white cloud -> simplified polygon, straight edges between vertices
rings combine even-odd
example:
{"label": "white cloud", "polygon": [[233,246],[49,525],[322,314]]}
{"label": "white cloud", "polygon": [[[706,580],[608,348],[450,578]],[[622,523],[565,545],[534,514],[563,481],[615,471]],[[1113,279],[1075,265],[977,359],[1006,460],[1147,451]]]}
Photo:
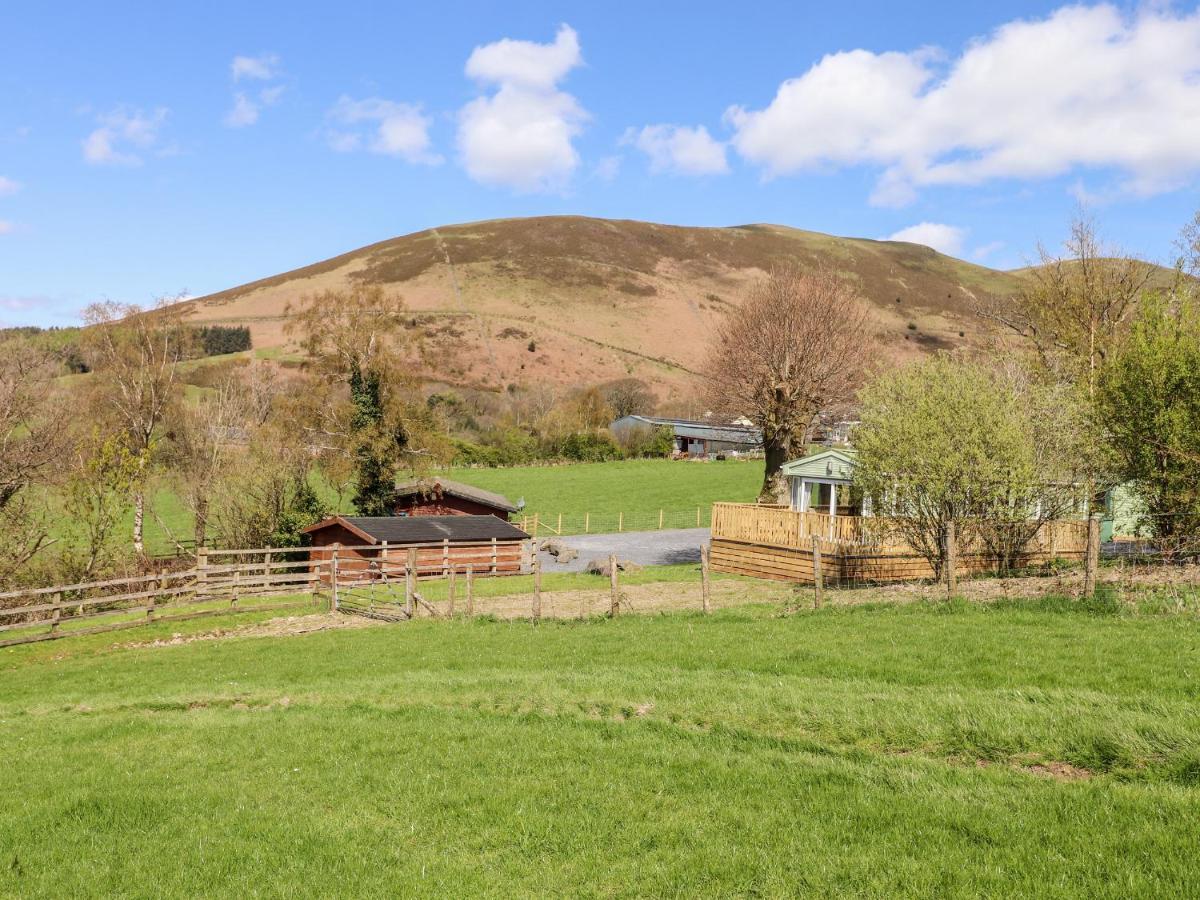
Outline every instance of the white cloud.
{"label": "white cloud", "polygon": [[[283,93],[285,86],[277,84],[263,87],[256,92],[241,90],[234,92],[232,107],[223,119],[226,127],[237,128],[246,127],[257,123],[263,108],[274,105]],[[236,56],[231,63],[231,77],[235,83],[245,79],[261,81],[273,81],[281,77],[280,60],[276,54],[263,54],[257,57]]]}
{"label": "white cloud", "polygon": [[906,242],[924,245],[947,255],[957,256],[961,254],[966,233],[965,229],[941,223],[923,222],[904,228],[888,236],[885,240]]}
{"label": "white cloud", "polygon": [[147,114],[141,110],[121,107],[96,117],[97,126],[82,142],[84,160],[92,164],[138,166],[143,162],[137,151],[146,151],[155,146],[158,141],[160,129],[168,114],[168,109],[160,107]]}
{"label": "white cloud", "polygon": [[0,176],[0,196],[6,196],[17,193],[21,189],[22,185],[18,182],[10,178]]}
{"label": "white cloud", "polygon": [[908,53],[857,50],[827,55],[800,77],[783,82],[771,104],[759,111],[732,106],[725,115],[735,130],[732,143],[740,154],[772,176],[843,166],[868,165],[883,168],[872,201],[884,205],[903,205],[926,185],[975,185],[993,179],[1054,177],[1080,167],[1120,170],[1125,189],[1147,194],[1180,186],[1200,169],[1200,12],[1178,13],[1166,4],[1147,4],[1128,17],[1111,5],[1063,7],[1045,19],[1013,21],[970,43],[960,56],[948,61],[928,48]]}
{"label": "white cloud", "polygon": [[705,126],[693,127],[670,125],[650,125],[638,130],[629,128],[622,139],[623,143],[634,145],[649,157],[651,172],[667,172],[684,175],[722,174],[728,171],[725,148],[724,144],[714,139]]}
{"label": "white cloud", "polygon": [[364,148],[374,153],[399,157],[413,163],[438,164],[443,159],[432,151],[429,130],[431,122],[418,105],[396,102],[379,98],[353,99],[343,95],[329,112],[329,118],[341,126],[326,133],[328,142],[335,151],[348,152]]}
{"label": "white cloud", "polygon": [[244,79],[255,80],[273,80],[279,76],[280,60],[277,54],[270,53],[264,53],[257,56],[235,56],[231,63],[231,77],[235,83]]}
{"label": "white cloud", "polygon": [[230,127],[243,127],[257,123],[260,113],[259,105],[242,92],[236,92],[234,96],[234,105],[224,119],[225,124]]}
{"label": "white cloud", "polygon": [[558,90],[557,83],[582,62],[577,33],[567,25],[561,25],[552,44],[506,39],[475,48],[466,64],[466,74],[484,84],[497,86],[496,93],[473,100],[460,110],[457,144],[462,161],[471,179],[487,184],[506,186],[522,192],[562,190],[580,163],[573,143],[588,115],[572,95]]}
{"label": "white cloud", "polygon": [[974,249],[971,254],[972,258],[978,261],[983,261],[1005,247],[1005,243],[1001,241],[993,241],[980,246]]}

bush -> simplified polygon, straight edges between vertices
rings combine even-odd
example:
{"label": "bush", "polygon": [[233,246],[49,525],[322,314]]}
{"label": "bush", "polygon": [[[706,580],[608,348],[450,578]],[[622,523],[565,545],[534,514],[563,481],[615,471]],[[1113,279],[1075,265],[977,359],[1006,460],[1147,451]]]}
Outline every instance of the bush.
{"label": "bush", "polygon": [[671,456],[674,450],[674,442],[673,429],[666,427],[646,427],[630,429],[622,435],[620,443],[627,458],[666,458]]}
{"label": "bush", "polygon": [[459,439],[453,441],[454,451],[453,464],[457,466],[471,466],[494,467],[522,465],[537,461],[541,457],[540,448],[535,438],[514,428],[490,433],[481,444]]}
{"label": "bush", "polygon": [[620,459],[625,455],[609,433],[605,432],[576,432],[558,440],[554,447],[557,456],[564,459],[582,462],[599,462]]}

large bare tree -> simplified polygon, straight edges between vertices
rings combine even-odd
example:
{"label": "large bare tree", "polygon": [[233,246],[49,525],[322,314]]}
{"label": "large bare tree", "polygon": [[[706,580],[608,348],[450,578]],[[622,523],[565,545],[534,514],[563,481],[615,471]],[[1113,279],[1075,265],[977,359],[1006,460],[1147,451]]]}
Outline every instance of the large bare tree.
{"label": "large bare tree", "polygon": [[216,482],[229,463],[231,454],[237,446],[246,444],[251,427],[261,426],[267,417],[256,406],[261,397],[251,391],[256,385],[242,380],[235,373],[230,373],[192,403],[176,405],[170,420],[172,465],[180,480],[182,499],[193,515],[193,537],[196,548],[207,546],[209,507]]}
{"label": "large bare tree", "polygon": [[1075,391],[1091,427],[1091,438],[1080,445],[1089,457],[1081,472],[1088,498],[1093,501],[1105,477],[1104,448],[1097,415],[1098,387],[1105,364],[1120,349],[1143,297],[1153,285],[1156,267],[1104,244],[1092,219],[1081,213],[1071,223],[1070,231],[1060,254],[1039,247],[1040,264],[1029,270],[1023,289],[1010,300],[987,303],[980,312],[1004,326],[1033,350],[1045,380]]}
{"label": "large bare tree", "polygon": [[186,355],[190,336],[177,311],[165,301],[158,309],[147,312],[136,306],[106,302],[91,305],[83,315],[88,327],[83,334],[90,365],[96,373],[96,399],[100,416],[114,420],[124,433],[129,450],[137,461],[138,475],[133,488],[134,514],[132,537],[134,552],[144,554],[144,528],[147,480],[162,423],[180,388],[177,376],[178,364]]}
{"label": "large bare tree", "polygon": [[714,337],[704,375],[706,401],[711,409],[728,417],[745,416],[762,430],[766,462],[762,492],[764,499],[776,493],[775,479],[783,463],[803,450],[816,417],[823,410],[851,399],[871,359],[874,341],[865,309],[853,287],[830,269],[777,268],[752,287],[746,300],[721,324]]}
{"label": "large bare tree", "polygon": [[29,496],[29,487],[53,480],[66,443],[60,396],[53,386],[57,366],[48,354],[21,340],[0,341],[0,584],[5,583],[50,542],[48,526],[37,504]]}

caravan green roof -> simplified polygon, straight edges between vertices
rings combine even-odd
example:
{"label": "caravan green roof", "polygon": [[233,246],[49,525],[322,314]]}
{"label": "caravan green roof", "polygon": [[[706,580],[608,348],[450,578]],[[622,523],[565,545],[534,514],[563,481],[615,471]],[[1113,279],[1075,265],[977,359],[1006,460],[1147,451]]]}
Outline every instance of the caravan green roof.
{"label": "caravan green roof", "polygon": [[781,468],[782,474],[788,477],[802,477],[828,479],[847,482],[851,480],[855,462],[855,455],[853,451],[831,449],[785,463]]}

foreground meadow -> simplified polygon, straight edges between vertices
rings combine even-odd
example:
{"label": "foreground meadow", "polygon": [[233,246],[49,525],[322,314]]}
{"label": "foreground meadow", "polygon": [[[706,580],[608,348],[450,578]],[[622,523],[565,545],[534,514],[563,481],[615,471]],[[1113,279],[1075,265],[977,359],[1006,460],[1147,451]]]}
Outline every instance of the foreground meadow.
{"label": "foreground meadow", "polygon": [[1200,880],[1194,837],[1200,827],[1200,629],[1193,615],[1046,600],[981,604],[920,602],[782,613],[778,604],[577,622],[434,621],[313,633],[106,649],[84,640],[0,651],[0,894],[27,896],[101,895],[149,896],[782,895],[794,894],[1115,896],[1188,894]]}

